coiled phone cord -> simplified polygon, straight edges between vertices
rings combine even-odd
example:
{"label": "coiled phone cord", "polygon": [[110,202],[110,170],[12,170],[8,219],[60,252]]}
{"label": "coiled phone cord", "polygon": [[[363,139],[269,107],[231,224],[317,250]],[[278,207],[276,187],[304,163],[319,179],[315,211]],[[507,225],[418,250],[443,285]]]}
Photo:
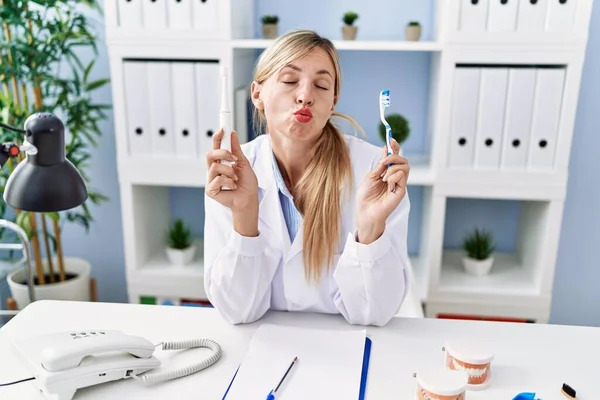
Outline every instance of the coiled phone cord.
{"label": "coiled phone cord", "polygon": [[190,366],[170,371],[151,373],[145,373],[138,376],[134,375],[132,377],[137,380],[141,381],[145,384],[151,384],[179,378],[198,372],[212,365],[220,359],[222,352],[220,345],[215,341],[208,339],[193,339],[184,341],[170,342],[162,342],[157,345],[162,345],[162,350],[184,350],[194,348],[208,348],[212,350],[213,354],[205,359],[201,362]]}

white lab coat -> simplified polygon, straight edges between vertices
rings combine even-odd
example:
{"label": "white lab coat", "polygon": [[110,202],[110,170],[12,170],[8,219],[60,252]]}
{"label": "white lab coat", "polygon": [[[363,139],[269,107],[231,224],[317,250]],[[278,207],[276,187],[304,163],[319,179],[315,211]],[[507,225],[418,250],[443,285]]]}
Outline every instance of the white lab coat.
{"label": "white lab coat", "polygon": [[259,188],[259,236],[246,238],[233,230],[231,211],[212,198],[205,196],[204,267],[204,288],[209,300],[225,319],[234,324],[255,322],[268,310],[305,311],[340,314],[351,324],[383,326],[400,310],[409,286],[410,267],[407,249],[407,230],[410,206],[408,193],[388,219],[383,235],[373,243],[366,245],[355,242],[356,222],[355,194],[366,174],[372,170],[382,157],[382,149],[354,136],[345,135],[350,151],[354,183],[352,195],[342,206],[341,236],[334,266],[329,274],[324,273],[318,286],[305,281],[302,253],[302,225],[291,243],[281,208],[272,166],[271,145],[268,135],[263,135],[241,146],[255,172]]}

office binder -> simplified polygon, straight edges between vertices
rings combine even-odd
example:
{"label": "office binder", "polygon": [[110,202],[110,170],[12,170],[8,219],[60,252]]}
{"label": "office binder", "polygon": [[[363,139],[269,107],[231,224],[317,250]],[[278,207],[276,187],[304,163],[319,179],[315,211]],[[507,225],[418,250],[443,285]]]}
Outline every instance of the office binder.
{"label": "office binder", "polygon": [[206,153],[213,148],[212,137],[219,129],[219,118],[221,91],[220,66],[218,63],[206,62],[195,62],[194,65],[195,86],[197,118],[197,122],[198,126],[197,131],[198,136],[197,139],[197,155],[202,159],[206,158]]}
{"label": "office binder", "polygon": [[477,120],[480,80],[481,73],[479,67],[459,67],[455,69],[454,75],[452,107],[452,115],[448,163],[449,167],[471,168],[473,166]]}
{"label": "office binder", "polygon": [[513,68],[509,70],[509,77],[506,106],[507,107],[504,128],[504,139],[502,149],[502,158],[501,165],[504,170],[519,170],[524,171],[527,166],[527,160],[530,137],[530,132],[533,108],[535,87],[536,72],[535,68]]}
{"label": "office binder", "polygon": [[486,29],[489,3],[489,0],[481,0],[474,2],[471,0],[461,0],[460,9],[460,14],[459,31],[463,32],[478,33],[484,32]]}
{"label": "office binder", "polygon": [[142,2],[143,20],[145,30],[146,29],[167,28],[167,12],[166,1],[162,0],[158,1],[151,1],[147,0]]}
{"label": "office binder", "polygon": [[209,0],[211,1],[192,1],[192,15],[193,27],[195,31],[213,32],[219,29],[219,12],[218,14],[219,1]]}
{"label": "office binder", "polygon": [[180,30],[189,30],[192,26],[192,8],[191,6],[193,2],[186,0],[182,1],[178,0],[167,0],[167,11],[168,25],[169,29]]}
{"label": "office binder", "polygon": [[149,110],[147,76],[147,63],[143,61],[127,61],[123,63],[123,74],[125,98],[126,119],[128,143],[128,153],[132,156],[147,156],[152,154],[152,148],[149,118]]}
{"label": "office binder", "polygon": [[143,24],[142,17],[142,0],[118,0],[117,4],[119,21],[118,26],[126,28],[142,28]]}
{"label": "office binder", "polygon": [[536,2],[526,1],[520,1],[519,4],[517,26],[517,31],[524,33],[543,32],[545,27],[546,16],[548,5],[548,0],[534,1]]}
{"label": "office binder", "polygon": [[170,94],[173,104],[173,121],[175,141],[175,153],[178,158],[193,159],[197,158],[198,139],[196,118],[197,114],[196,99],[195,89],[190,90],[190,83],[194,81],[194,66],[192,62],[171,62],[172,82],[172,93]]}
{"label": "office binder", "polygon": [[172,87],[171,70],[170,63],[165,61],[148,61],[147,66],[148,78],[147,82],[148,90],[149,114],[152,149],[152,155],[159,158],[164,157],[171,157],[175,156],[175,143],[173,119],[173,104],[171,100]]}
{"label": "office binder", "polygon": [[565,33],[573,31],[576,4],[577,2],[573,0],[564,1],[554,0],[549,0],[546,24],[546,32],[561,32]]}
{"label": "office binder", "polygon": [[500,164],[502,137],[505,107],[506,91],[508,76],[508,70],[505,68],[482,68],[481,73],[480,94],[477,130],[475,144],[475,155],[474,164],[475,168],[498,168]]}
{"label": "office binder", "polygon": [[506,32],[515,31],[517,18],[518,2],[517,0],[491,0],[488,24],[487,30],[491,32]]}
{"label": "office binder", "polygon": [[[366,392],[366,387],[368,379],[368,374],[370,362],[370,357],[372,345],[372,340],[368,337],[366,337],[365,342],[363,360],[361,374],[360,388],[358,400],[365,400]],[[229,384],[226,389],[224,394],[221,400],[227,400],[227,395],[236,378],[239,368],[235,372]]]}

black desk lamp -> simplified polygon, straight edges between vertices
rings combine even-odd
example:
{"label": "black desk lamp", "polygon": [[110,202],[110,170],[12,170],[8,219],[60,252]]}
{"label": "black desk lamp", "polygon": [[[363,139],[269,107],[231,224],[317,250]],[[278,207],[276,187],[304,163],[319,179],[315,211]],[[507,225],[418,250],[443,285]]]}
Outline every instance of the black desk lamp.
{"label": "black desk lamp", "polygon": [[[57,212],[73,208],[82,204],[88,197],[87,189],[82,176],[72,163],[65,156],[65,141],[64,124],[59,118],[50,113],[36,113],[26,119],[23,130],[0,123],[0,127],[24,134],[23,145],[19,147],[13,143],[5,143],[0,146],[0,170],[9,158],[17,156],[21,152],[26,152],[26,158],[20,162],[7,180],[3,197],[6,203],[16,209],[33,212]],[[35,301],[33,278],[30,262],[31,258],[27,235],[21,227],[10,221],[0,219],[0,227],[5,227],[17,233],[21,240],[28,282],[28,289],[31,302]],[[0,248],[15,249],[14,245],[0,245]]]}

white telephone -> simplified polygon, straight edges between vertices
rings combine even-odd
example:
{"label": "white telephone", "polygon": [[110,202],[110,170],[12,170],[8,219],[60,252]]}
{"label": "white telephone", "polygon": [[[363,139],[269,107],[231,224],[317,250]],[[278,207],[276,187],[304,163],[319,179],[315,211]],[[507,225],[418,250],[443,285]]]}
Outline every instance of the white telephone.
{"label": "white telephone", "polygon": [[221,349],[217,342],[207,339],[201,339],[177,342],[160,343],[163,350],[178,350],[199,347],[206,347],[213,350],[213,354],[202,362],[189,367],[167,372],[139,375],[159,366],[162,362],[153,355],[157,346],[144,338],[126,334],[116,330],[88,329],[84,330],[59,332],[18,339],[13,345],[13,351],[34,374],[33,384],[50,400],[71,400],[77,389],[120,379],[134,378],[146,383],[154,383],[186,376],[206,368],[215,363],[221,357]]}

